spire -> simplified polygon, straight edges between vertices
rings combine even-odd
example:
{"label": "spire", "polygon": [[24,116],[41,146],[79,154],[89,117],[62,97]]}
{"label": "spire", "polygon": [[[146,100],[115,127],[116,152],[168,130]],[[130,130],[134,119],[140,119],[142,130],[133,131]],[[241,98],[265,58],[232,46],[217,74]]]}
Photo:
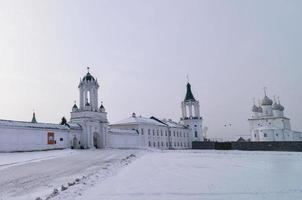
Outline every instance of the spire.
{"label": "spire", "polygon": [[31,122],[33,123],[37,123],[36,116],[35,117],[35,112],[33,112],[33,116]]}
{"label": "spire", "polygon": [[191,86],[189,82],[187,84],[187,91],[185,99],[185,101],[195,101],[195,99],[193,95],[191,90]]}
{"label": "spire", "polygon": [[267,95],[267,87],[262,88],[264,89],[264,93],[266,97]]}

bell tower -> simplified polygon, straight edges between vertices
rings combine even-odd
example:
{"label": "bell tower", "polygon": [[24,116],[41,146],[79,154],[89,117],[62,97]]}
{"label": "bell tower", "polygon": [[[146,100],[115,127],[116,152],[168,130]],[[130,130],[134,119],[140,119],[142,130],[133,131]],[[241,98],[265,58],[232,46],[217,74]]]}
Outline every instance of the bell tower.
{"label": "bell tower", "polygon": [[97,79],[96,79],[91,75],[89,71],[89,67],[87,68],[88,72],[87,73],[82,80],[80,80],[79,86],[78,86],[80,94],[80,110],[97,111],[98,109],[98,93],[99,85]]}
{"label": "bell tower", "polygon": [[202,124],[202,118],[200,115],[200,108],[199,101],[196,100],[193,95],[191,88],[191,85],[188,81],[187,86],[187,90],[186,95],[184,100],[181,104],[182,111],[182,115],[181,122],[191,130],[191,135],[192,141],[203,141]]}
{"label": "bell tower", "polygon": [[103,103],[98,109],[98,93],[99,85],[97,79],[94,78],[89,71],[89,66],[87,69],[87,73],[80,81],[78,86],[79,90],[79,107],[77,106],[75,101],[73,108],[72,106],[71,118],[70,122],[78,124],[82,127],[81,140],[81,148],[104,148],[106,145],[106,141],[108,126],[107,114],[103,105]]}

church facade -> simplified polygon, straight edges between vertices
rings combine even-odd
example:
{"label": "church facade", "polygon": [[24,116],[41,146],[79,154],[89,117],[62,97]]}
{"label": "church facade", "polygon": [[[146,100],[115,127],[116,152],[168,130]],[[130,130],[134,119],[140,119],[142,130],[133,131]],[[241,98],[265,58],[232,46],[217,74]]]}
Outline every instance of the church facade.
{"label": "church facade", "polygon": [[89,69],[87,73],[81,80],[78,86],[79,92],[79,106],[75,102],[71,112],[70,122],[65,121],[60,124],[42,123],[38,123],[34,114],[31,122],[27,122],[4,120],[0,120],[0,152],[29,151],[71,148],[78,149],[113,148],[148,148],[171,149],[186,149],[191,148],[192,141],[203,141],[202,128],[202,117],[200,116],[199,103],[194,97],[191,90],[191,85],[187,83],[187,93],[185,99],[182,103],[182,117],[180,122],[175,122],[171,120],[160,120],[153,116],[148,118],[137,116],[133,113],[131,117],[113,124],[109,124],[106,111],[103,104],[99,105],[98,91],[99,87],[98,80],[90,74]]}
{"label": "church facade", "polygon": [[255,142],[262,141],[302,141],[302,133],[295,131],[291,130],[290,118],[285,117],[284,112],[285,109],[283,105],[282,106],[279,99],[277,103],[276,98],[274,101],[267,96],[265,91],[265,95],[261,102],[260,101],[258,107],[255,102],[252,108],[252,118],[248,119],[250,128],[251,140]]}

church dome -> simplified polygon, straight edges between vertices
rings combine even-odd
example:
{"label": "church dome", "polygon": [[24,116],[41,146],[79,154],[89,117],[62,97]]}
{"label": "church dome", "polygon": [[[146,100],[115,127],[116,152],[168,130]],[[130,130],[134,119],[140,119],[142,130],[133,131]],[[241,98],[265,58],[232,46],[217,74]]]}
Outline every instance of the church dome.
{"label": "church dome", "polygon": [[284,109],[284,105],[283,107],[280,103],[278,103],[279,109],[280,111],[284,111],[285,107]]}
{"label": "church dome", "polygon": [[265,95],[264,99],[262,101],[261,105],[264,106],[270,106],[274,103],[273,102],[270,98]]}
{"label": "church dome", "polygon": [[95,81],[95,79],[89,72],[84,76],[83,81]]}
{"label": "church dome", "polygon": [[104,104],[102,104],[99,109],[100,112],[105,112],[105,107],[102,105]]}
{"label": "church dome", "polygon": [[272,107],[273,110],[279,110],[280,108],[279,104],[278,104],[275,102]]}
{"label": "church dome", "polygon": [[252,112],[258,112],[259,110],[259,108],[255,105],[253,105],[252,110]]}
{"label": "church dome", "polygon": [[261,106],[258,107],[258,112],[261,113],[263,113],[263,110]]}

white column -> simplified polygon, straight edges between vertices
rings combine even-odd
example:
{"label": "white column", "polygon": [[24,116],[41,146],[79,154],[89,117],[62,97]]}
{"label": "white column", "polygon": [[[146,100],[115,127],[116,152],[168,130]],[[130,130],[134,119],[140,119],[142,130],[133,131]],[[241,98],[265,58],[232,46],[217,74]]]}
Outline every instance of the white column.
{"label": "white column", "polygon": [[190,102],[189,107],[189,117],[192,117],[193,113],[192,108],[192,104]]}
{"label": "white column", "polygon": [[184,113],[184,118],[185,118],[189,117],[187,115],[187,106],[185,102],[184,103],[183,107],[184,111],[185,115]]}
{"label": "white column", "polygon": [[181,105],[182,113],[182,117],[185,118],[185,112],[184,103],[183,101]]}
{"label": "white column", "polygon": [[196,102],[195,107],[195,115],[196,117],[200,117],[200,107],[199,102]]}

